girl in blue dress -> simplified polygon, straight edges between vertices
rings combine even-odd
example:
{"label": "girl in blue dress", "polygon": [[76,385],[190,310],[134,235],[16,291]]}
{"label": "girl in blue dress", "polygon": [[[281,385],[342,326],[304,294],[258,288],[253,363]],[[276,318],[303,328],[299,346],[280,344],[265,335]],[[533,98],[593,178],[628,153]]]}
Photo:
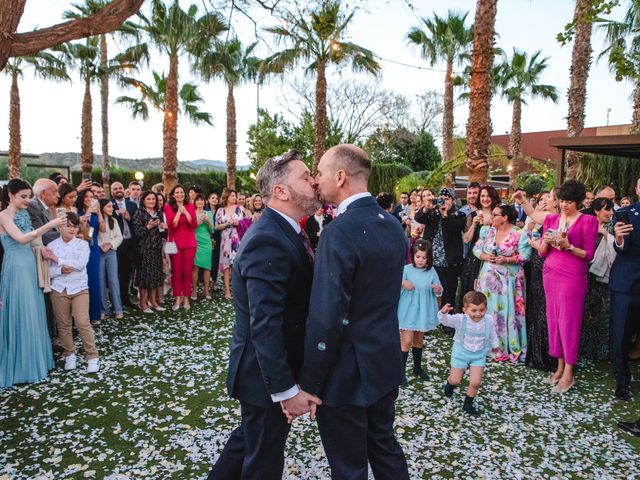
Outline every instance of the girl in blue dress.
{"label": "girl in blue dress", "polygon": [[428,380],[429,376],[422,368],[421,364],[422,360],[424,333],[435,329],[438,324],[437,314],[439,309],[437,297],[441,296],[443,288],[433,265],[432,245],[428,240],[418,239],[411,248],[412,264],[407,264],[404,268],[401,293],[397,312],[398,316],[401,340],[402,362],[402,385],[406,386],[408,382],[406,376],[406,365],[411,347],[413,358],[413,373],[422,380]]}
{"label": "girl in blue dress", "polygon": [[31,189],[29,184],[19,179],[12,179],[3,190],[3,210],[0,214],[0,240],[4,249],[4,255],[0,283],[0,300],[2,304],[0,311],[0,387],[10,387],[14,384],[38,382],[46,378],[49,370],[54,368],[52,349],[47,327],[43,292],[38,285],[36,262],[30,243],[46,232],[66,222],[66,216],[57,218],[34,230],[26,209],[31,196]]}

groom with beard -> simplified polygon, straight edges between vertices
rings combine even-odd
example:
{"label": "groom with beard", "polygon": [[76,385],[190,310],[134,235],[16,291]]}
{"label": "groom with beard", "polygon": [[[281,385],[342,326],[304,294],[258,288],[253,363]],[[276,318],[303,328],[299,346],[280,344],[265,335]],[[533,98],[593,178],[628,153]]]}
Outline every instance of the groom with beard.
{"label": "groom with beard", "polygon": [[268,207],[257,222],[247,230],[233,265],[232,285],[235,302],[235,322],[231,344],[227,385],[229,394],[241,402],[241,423],[232,433],[209,475],[207,480],[274,480],[282,478],[284,463],[284,448],[290,425],[281,409],[280,402],[295,400],[300,405],[307,405],[299,410],[315,416],[315,406],[321,403],[318,397],[300,390],[297,384],[303,360],[305,330],[313,272],[313,255],[308,238],[299,226],[301,218],[314,212],[320,205],[314,190],[314,180],[299,154],[292,150],[280,156],[268,159],[259,171],[256,180],[258,188]]}

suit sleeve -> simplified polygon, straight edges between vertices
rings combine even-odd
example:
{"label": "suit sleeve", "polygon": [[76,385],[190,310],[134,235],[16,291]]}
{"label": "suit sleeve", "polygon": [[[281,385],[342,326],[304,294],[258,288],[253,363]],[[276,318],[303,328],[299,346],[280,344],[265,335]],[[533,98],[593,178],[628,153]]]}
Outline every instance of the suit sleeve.
{"label": "suit sleeve", "polygon": [[356,247],[345,238],[343,240],[341,231],[337,229],[321,237],[314,267],[314,276],[305,341],[305,359],[300,381],[301,389],[316,395],[321,391],[327,375],[338,354],[338,346],[343,333],[343,321],[348,318],[354,275],[356,268]]}
{"label": "suit sleeve", "polygon": [[245,280],[247,292],[252,292],[249,296],[250,333],[256,356],[268,394],[285,392],[295,385],[295,379],[287,361],[287,353],[282,329],[285,313],[288,280],[290,276],[291,254],[283,247],[282,243],[274,238],[260,237],[259,241],[249,241],[245,246],[239,266],[241,275]]}

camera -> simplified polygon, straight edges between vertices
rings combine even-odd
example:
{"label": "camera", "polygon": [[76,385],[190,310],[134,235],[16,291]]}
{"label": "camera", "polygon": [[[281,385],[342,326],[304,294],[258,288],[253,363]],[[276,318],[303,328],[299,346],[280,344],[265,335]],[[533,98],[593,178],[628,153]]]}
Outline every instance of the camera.
{"label": "camera", "polygon": [[440,197],[439,196],[436,200],[436,206],[440,207],[443,206],[444,206],[445,202],[444,198]]}

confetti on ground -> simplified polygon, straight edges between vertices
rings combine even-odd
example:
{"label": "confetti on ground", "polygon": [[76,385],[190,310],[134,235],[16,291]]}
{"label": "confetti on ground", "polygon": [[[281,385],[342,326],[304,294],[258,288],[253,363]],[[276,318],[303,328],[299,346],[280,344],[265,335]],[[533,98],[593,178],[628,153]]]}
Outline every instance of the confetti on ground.
{"label": "confetti on ground", "polygon": [[[97,340],[101,355],[101,371],[95,376],[86,376],[83,355],[76,371],[64,372],[60,355],[56,357],[56,368],[45,382],[0,390],[0,480],[43,479],[203,479],[238,422],[239,405],[227,397],[225,385],[229,340],[233,319],[232,303],[216,298],[212,301],[199,300],[189,312],[167,312],[150,315],[129,312],[125,321],[107,320],[97,329]],[[397,406],[396,432],[407,457],[411,478],[553,479],[576,478],[640,478],[640,440],[617,430],[615,421],[640,418],[640,388],[634,382],[635,400],[627,404],[614,400],[610,365],[585,363],[579,367],[576,388],[564,396],[554,395],[542,380],[545,373],[520,366],[490,364],[477,403],[483,414],[474,420],[461,414],[464,390],[457,389],[452,401],[442,397],[442,385],[448,373],[450,339],[438,333],[427,336],[424,363],[432,381],[423,382],[410,375],[410,385],[401,391]],[[285,479],[329,479],[329,472],[315,424],[306,419],[295,422],[286,446]],[[638,379],[638,366],[632,365],[634,375]]]}

